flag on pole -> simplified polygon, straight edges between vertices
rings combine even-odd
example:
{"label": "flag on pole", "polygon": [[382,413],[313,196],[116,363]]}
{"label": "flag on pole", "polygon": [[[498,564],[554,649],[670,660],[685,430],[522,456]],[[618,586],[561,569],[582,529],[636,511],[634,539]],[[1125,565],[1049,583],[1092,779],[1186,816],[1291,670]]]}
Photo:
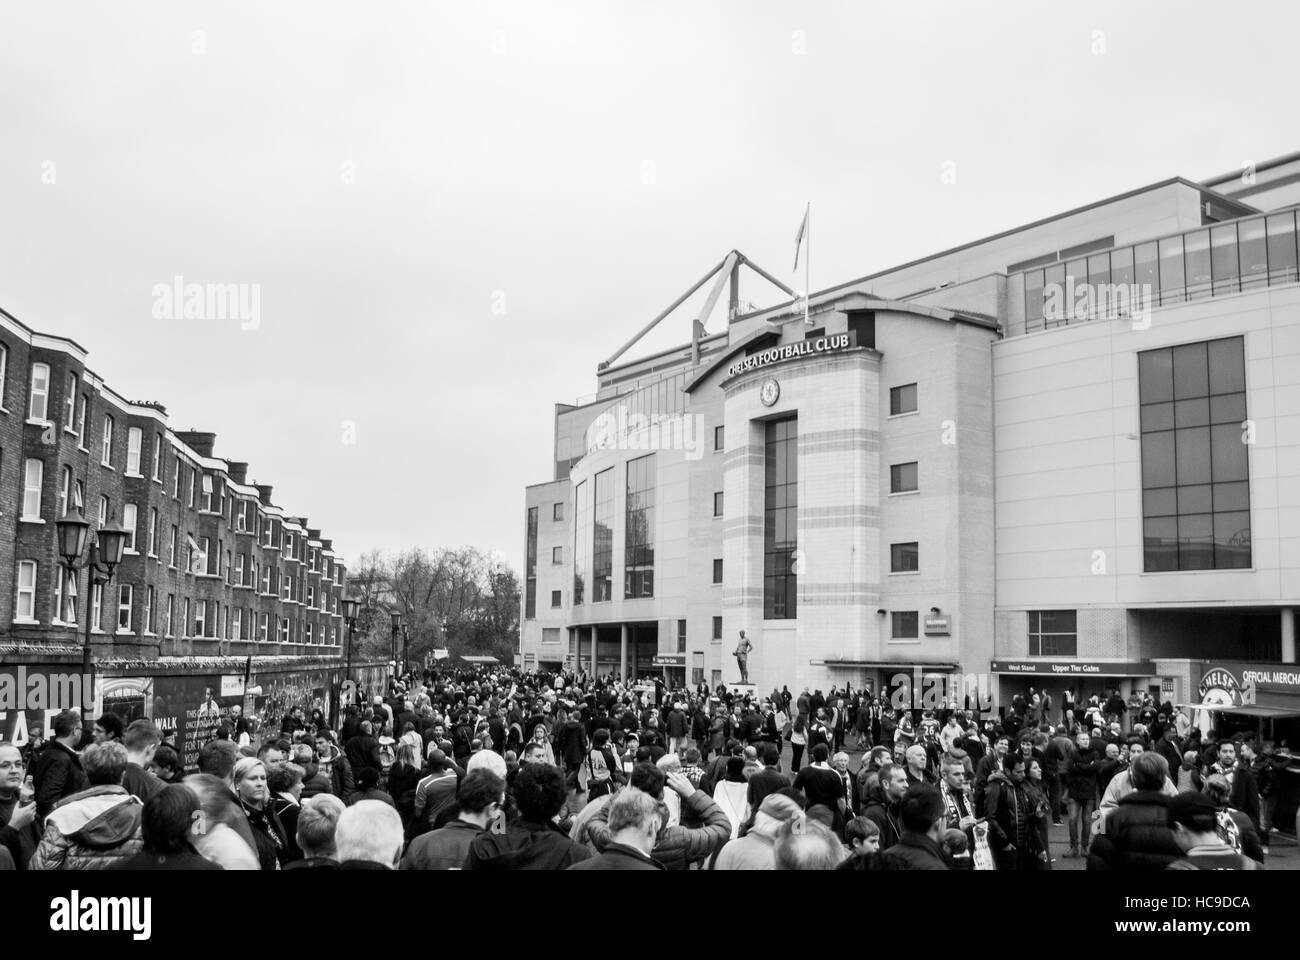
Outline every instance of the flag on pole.
{"label": "flag on pole", "polygon": [[809,202],[797,233],[796,238],[796,249],[793,269],[797,270],[799,262],[800,249],[806,234],[809,221],[810,207],[810,202]]}

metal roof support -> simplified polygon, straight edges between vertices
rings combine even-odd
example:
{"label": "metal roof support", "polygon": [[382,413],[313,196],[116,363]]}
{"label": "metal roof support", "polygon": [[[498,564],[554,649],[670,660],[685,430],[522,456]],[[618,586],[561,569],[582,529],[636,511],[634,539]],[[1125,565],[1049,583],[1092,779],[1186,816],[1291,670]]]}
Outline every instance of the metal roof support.
{"label": "metal roof support", "polygon": [[721,270],[728,260],[724,260],[715,266],[668,307],[658,315],[606,360],[598,366],[598,370],[602,370],[610,366],[621,356],[654,328],[659,323],[699,289],[711,278]]}
{"label": "metal roof support", "polygon": [[713,310],[725,284],[732,279],[741,255],[733,249],[727,256],[717,274],[717,278],[692,328],[692,365],[698,365],[700,361],[699,344],[704,332],[704,325]]}

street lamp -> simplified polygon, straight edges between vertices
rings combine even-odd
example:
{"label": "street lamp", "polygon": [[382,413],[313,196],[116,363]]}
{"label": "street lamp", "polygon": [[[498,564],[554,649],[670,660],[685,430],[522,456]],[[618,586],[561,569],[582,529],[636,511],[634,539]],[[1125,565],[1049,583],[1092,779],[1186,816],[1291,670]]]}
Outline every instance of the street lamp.
{"label": "street lamp", "polygon": [[[345,597],[342,601],[343,607],[343,615],[347,624],[347,645],[346,656],[345,681],[351,680],[352,650],[352,643],[356,620],[359,614],[360,602],[354,598]],[[336,704],[335,727],[337,727],[339,698],[336,698]]]}
{"label": "street lamp", "polygon": [[394,666],[394,675],[393,680],[397,680],[397,638],[402,622],[402,614],[395,610],[390,612],[392,626],[391,639],[391,656]]}
{"label": "street lamp", "polygon": [[[90,545],[87,557],[83,562],[81,556],[86,547],[90,532],[90,525],[78,507],[74,508],[70,505],[64,516],[56,521],[56,534],[61,565],[70,581],[75,583],[76,572],[84,567],[88,571],[85,610],[85,628],[83,648],[83,683],[89,684],[91,706],[87,706],[84,689],[82,701],[83,722],[89,722],[89,712],[93,709],[94,683],[90,612],[94,585],[106,586],[110,582],[115,569],[122,559],[128,532],[117,523],[115,513],[110,517],[109,523],[99,530]],[[60,619],[64,611],[57,611]]]}

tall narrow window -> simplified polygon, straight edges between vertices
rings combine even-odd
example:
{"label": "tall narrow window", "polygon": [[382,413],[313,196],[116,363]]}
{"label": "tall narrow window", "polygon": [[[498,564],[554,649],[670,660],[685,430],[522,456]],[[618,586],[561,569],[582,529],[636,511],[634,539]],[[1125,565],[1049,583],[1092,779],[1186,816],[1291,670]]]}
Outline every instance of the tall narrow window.
{"label": "tall narrow window", "polygon": [[574,584],[573,589],[574,605],[582,605],[585,601],[585,577],[588,561],[588,551],[591,540],[588,530],[591,514],[590,506],[586,498],[587,488],[587,481],[583,481],[575,487],[575,513],[573,558]]}
{"label": "tall narrow window", "polygon": [[128,432],[128,448],[126,472],[131,475],[139,475],[141,463],[142,437],[142,430],[137,427],[129,427]]}
{"label": "tall narrow window", "polygon": [[1243,338],[1237,337],[1141,352],[1138,356],[1145,571],[1249,568],[1252,562],[1248,449],[1243,432],[1247,416]]}
{"label": "tall narrow window", "polygon": [[133,587],[128,584],[124,584],[119,587],[118,625],[118,631],[128,633],[132,632],[132,611]]}
{"label": "tall narrow window", "polygon": [[103,589],[105,585],[96,583],[93,588],[91,602],[91,627],[93,631],[102,631],[102,625]]}
{"label": "tall narrow window", "polygon": [[162,477],[162,457],[163,435],[156,432],[153,453],[153,458],[152,479],[160,481]]}
{"label": "tall narrow window", "polygon": [[78,383],[76,373],[69,372],[66,377],[64,403],[65,417],[64,425],[66,430],[75,430],[75,411]]}
{"label": "tall narrow window", "polygon": [[538,541],[538,508],[534,506],[527,509],[526,533],[526,562],[525,619],[534,619],[536,614],[536,600],[537,582],[536,573]]}
{"label": "tall narrow window", "polygon": [[122,522],[126,532],[125,550],[132,553],[136,553],[136,538],[138,518],[137,505],[133,503],[124,503]]}
{"label": "tall narrow window", "polygon": [[147,586],[146,588],[144,608],[143,613],[143,630],[147,633],[154,633],[154,586]]}
{"label": "tall narrow window", "polygon": [[107,466],[111,466],[112,462],[114,418],[106,414],[103,421],[103,431],[101,464]]}
{"label": "tall narrow window", "polygon": [[60,518],[67,514],[69,506],[69,498],[72,490],[73,478],[72,470],[71,466],[65,465],[61,471],[61,476],[59,492],[59,505],[57,517]]}
{"label": "tall narrow window", "polygon": [[78,446],[84,450],[86,447],[86,426],[87,412],[90,404],[90,400],[88,394],[83,394],[80,399],[77,416],[76,430],[78,439]]}
{"label": "tall narrow window", "polygon": [[593,571],[593,602],[612,600],[612,557],[614,510],[614,470],[610,467],[595,476],[595,510],[594,514],[592,567]]}
{"label": "tall narrow window", "polygon": [[625,523],[625,584],[624,595],[626,599],[654,597],[654,545],[656,459],[654,453],[627,462],[627,468]]}
{"label": "tall narrow window", "polygon": [[36,589],[38,566],[36,561],[25,560],[18,563],[17,592],[15,614],[16,619],[24,621],[30,621],[35,619]]}
{"label": "tall narrow window", "polygon": [[32,420],[44,422],[48,421],[48,412],[50,381],[50,368],[48,364],[42,363],[34,363],[31,368],[31,375],[29,409],[28,417]]}
{"label": "tall narrow window", "polygon": [[797,418],[765,422],[764,583],[764,619],[794,619],[797,615],[797,578],[795,554],[797,549],[798,486]]}
{"label": "tall narrow window", "polygon": [[149,516],[148,539],[148,555],[152,557],[157,557],[157,529],[158,513],[157,508],[151,508]]}
{"label": "tall narrow window", "polygon": [[165,612],[165,635],[168,639],[174,636],[174,594],[168,594],[166,601]]}
{"label": "tall narrow window", "polygon": [[40,520],[42,504],[43,460],[32,458],[25,461],[24,485],[24,495],[22,515],[23,520]]}

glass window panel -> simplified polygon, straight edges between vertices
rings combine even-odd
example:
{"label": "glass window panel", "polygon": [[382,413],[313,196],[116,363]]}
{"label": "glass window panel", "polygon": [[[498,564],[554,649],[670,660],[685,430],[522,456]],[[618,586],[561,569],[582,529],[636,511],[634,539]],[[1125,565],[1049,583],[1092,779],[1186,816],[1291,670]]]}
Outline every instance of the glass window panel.
{"label": "glass window panel", "polygon": [[1185,299],[1184,266],[1183,261],[1183,238],[1180,236],[1159,240],[1159,282],[1162,304],[1180,302]]}
{"label": "glass window panel", "polygon": [[1132,247],[1126,247],[1110,252],[1110,268],[1111,282],[1118,284],[1132,284],[1134,280],[1134,251]]}
{"label": "glass window panel", "polygon": [[1243,392],[1245,388],[1244,359],[1244,340],[1241,336],[1208,342],[1209,381],[1209,393],[1216,394]]}
{"label": "glass window panel", "polygon": [[1267,239],[1268,273],[1270,284],[1276,284],[1294,282],[1297,278],[1297,255],[1295,219],[1294,211],[1267,217],[1266,225]]}
{"label": "glass window panel", "polygon": [[1172,429],[1174,425],[1174,403],[1158,403],[1156,404],[1143,404],[1140,409],[1142,432],[1148,432]]}
{"label": "glass window panel", "polygon": [[1180,427],[1203,426],[1210,423],[1209,400],[1203,397],[1198,399],[1180,400],[1174,404],[1175,416],[1175,426]]}
{"label": "glass window panel", "polygon": [[1060,610],[1058,611],[1041,611],[1040,616],[1040,630],[1044,633],[1060,633],[1077,632],[1077,611],[1069,610]]}
{"label": "glass window panel", "polygon": [[1146,404],[1173,400],[1173,368],[1172,351],[1166,348],[1139,353],[1140,403]]}
{"label": "glass window panel", "polygon": [[[1247,447],[1243,440],[1243,430],[1235,424],[1228,424],[1211,427],[1212,435],[1213,481],[1218,482],[1243,481],[1248,479]],[[1183,478],[1180,471],[1180,483]]]}
{"label": "glass window panel", "polygon": [[1209,394],[1206,344],[1201,342],[1173,347],[1174,399],[1203,397]]}
{"label": "glass window panel", "polygon": [[1240,268],[1243,289],[1249,289],[1254,286],[1261,286],[1267,283],[1268,262],[1267,264],[1266,226],[1264,218],[1256,218],[1238,223],[1238,245]]}
{"label": "glass window panel", "polygon": [[1025,301],[1025,315],[1027,327],[1034,325],[1043,318],[1043,299],[1044,273],[1041,269],[1028,271],[1024,275]]}
{"label": "glass window panel", "polygon": [[1162,488],[1145,490],[1143,496],[1143,512],[1145,517],[1168,516],[1177,515],[1177,488],[1171,486]]}
{"label": "glass window panel", "polygon": [[1172,486],[1176,483],[1174,434],[1171,430],[1167,432],[1147,434],[1142,437],[1142,475],[1144,488]]}
{"label": "glass window panel", "polygon": [[1251,535],[1249,512],[1218,513],[1214,518],[1215,568],[1228,569],[1248,568],[1251,563]]}
{"label": "glass window panel", "polygon": [[1213,291],[1215,296],[1238,291],[1239,287],[1238,279],[1239,275],[1237,235],[1237,225],[1233,223],[1211,228],[1211,270],[1213,278]]}
{"label": "glass window panel", "polygon": [[1150,571],[1178,570],[1177,517],[1160,517],[1144,519],[1144,570]]}
{"label": "glass window panel", "polygon": [[[1088,277],[1088,284],[1095,286],[1099,284],[1109,284],[1111,281],[1110,252],[1104,252],[1087,257]],[[1094,289],[1094,298],[1097,293]]]}
{"label": "glass window panel", "polygon": [[1156,242],[1149,242],[1137,245],[1133,248],[1134,254],[1134,282],[1141,286],[1149,288],[1153,297],[1153,302],[1158,303],[1158,296],[1160,289],[1159,262]]}
{"label": "glass window panel", "polygon": [[1217,512],[1248,510],[1249,506],[1249,486],[1247,482],[1235,482],[1231,483],[1219,483],[1214,485],[1213,493],[1214,509]]}
{"label": "glass window panel", "polygon": [[1212,569],[1214,557],[1213,530],[1213,517],[1209,514],[1183,515],[1178,518],[1179,562],[1178,568],[1182,570]]}
{"label": "glass window panel", "polygon": [[1210,295],[1211,265],[1209,235],[1209,230],[1193,231],[1184,235],[1184,254],[1188,299],[1197,299]]}
{"label": "glass window panel", "polygon": [[1197,485],[1195,486],[1181,486],[1177,488],[1178,513],[1183,514],[1210,513],[1212,509],[1211,485]]}
{"label": "glass window panel", "polygon": [[[1175,431],[1177,482],[1181,484],[1206,483],[1210,481],[1210,463],[1207,455],[1210,441],[1210,427],[1197,427]],[[1234,477],[1225,479],[1238,479]]]}
{"label": "glass window panel", "polygon": [[[1044,269],[1044,289],[1052,288],[1063,289],[1065,285],[1065,278],[1066,268],[1065,264],[1055,264]],[[1059,318],[1055,320],[1045,320],[1045,326],[1050,327],[1058,325],[1062,322]]]}
{"label": "glass window panel", "polygon": [[1210,398],[1210,407],[1211,423],[1219,424],[1226,423],[1240,424],[1245,418],[1245,393],[1235,393]]}

